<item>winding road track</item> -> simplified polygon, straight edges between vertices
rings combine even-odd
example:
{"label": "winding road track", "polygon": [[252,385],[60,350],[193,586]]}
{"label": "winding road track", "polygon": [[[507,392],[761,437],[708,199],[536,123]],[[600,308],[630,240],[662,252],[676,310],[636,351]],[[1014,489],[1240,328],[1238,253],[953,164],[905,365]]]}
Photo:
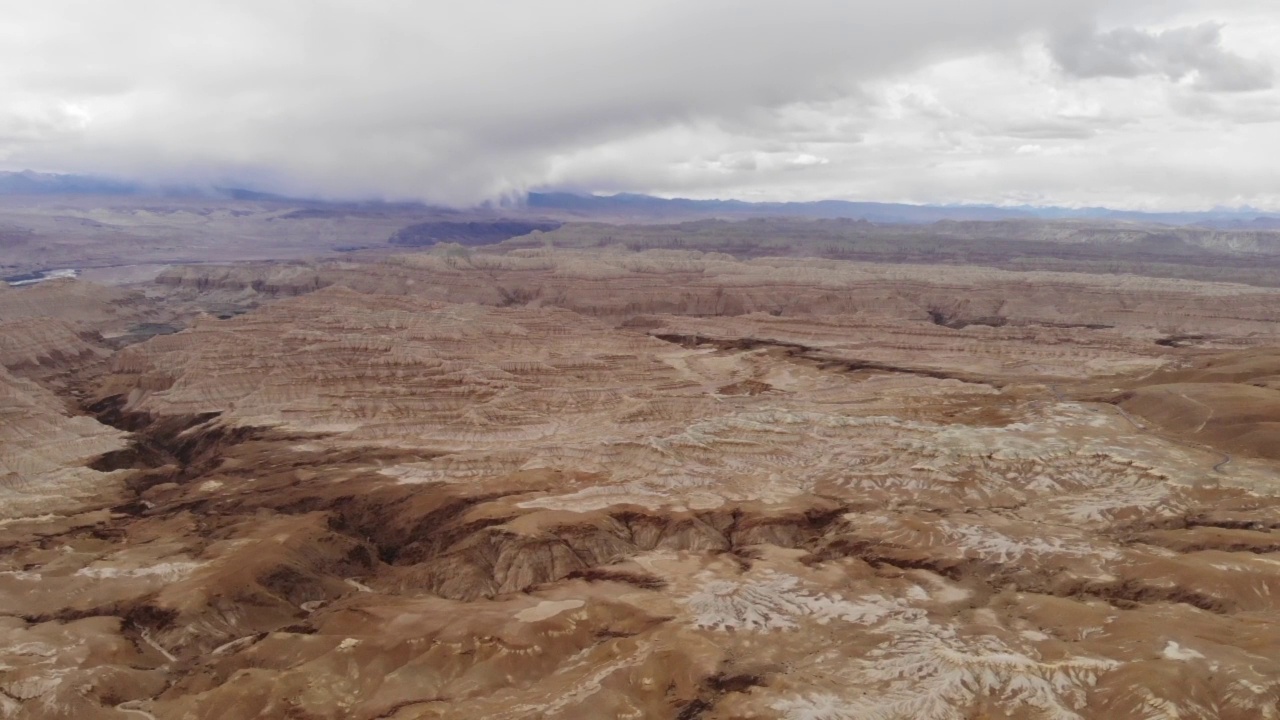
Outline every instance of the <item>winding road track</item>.
{"label": "winding road track", "polygon": [[121,703],[115,706],[115,709],[121,712],[139,715],[149,720],[157,720],[156,716],[151,713],[136,707],[143,701],[134,700]]}

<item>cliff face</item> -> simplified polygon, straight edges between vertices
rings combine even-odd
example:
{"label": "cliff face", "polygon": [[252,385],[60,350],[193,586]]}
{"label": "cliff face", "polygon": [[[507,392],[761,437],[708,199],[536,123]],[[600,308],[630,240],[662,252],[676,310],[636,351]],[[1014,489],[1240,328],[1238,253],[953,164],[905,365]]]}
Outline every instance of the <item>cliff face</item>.
{"label": "cliff face", "polygon": [[537,252],[471,257],[456,252],[365,262],[172,270],[147,292],[177,318],[214,306],[238,311],[197,317],[182,331],[114,349],[80,338],[81,325],[12,334],[6,356],[31,379],[0,371],[0,465],[10,516],[1,521],[0,711],[15,718],[314,718],[1117,718],[1176,712],[1190,718],[1258,718],[1280,714],[1280,478],[1275,461],[1239,452],[1223,465],[1224,439],[1207,432],[1189,439],[1177,411],[1165,427],[1128,393],[1181,383],[1268,384],[1280,295],[1262,288],[1140,279],[782,260],[748,262],[696,253]]}
{"label": "cliff face", "polygon": [[84,466],[102,454],[126,447],[125,434],[87,417],[70,415],[62,400],[33,382],[19,378],[0,367],[0,498],[0,521],[80,507],[84,501],[102,496],[111,497],[120,481]]}

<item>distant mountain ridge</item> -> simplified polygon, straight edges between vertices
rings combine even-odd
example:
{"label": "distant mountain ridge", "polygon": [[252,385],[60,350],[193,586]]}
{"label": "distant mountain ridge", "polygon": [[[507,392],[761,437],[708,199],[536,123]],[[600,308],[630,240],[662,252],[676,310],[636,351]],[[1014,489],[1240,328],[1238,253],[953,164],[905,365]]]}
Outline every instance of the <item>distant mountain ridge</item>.
{"label": "distant mountain ridge", "polygon": [[28,170],[17,172],[0,172],[0,195],[45,195],[78,194],[129,195],[145,192],[142,186],[128,182],[92,176],[65,174],[41,173]]}
{"label": "distant mountain ridge", "polygon": [[[528,210],[595,217],[612,216],[632,220],[651,220],[712,218],[783,217],[862,220],[883,224],[927,224],[946,220],[963,221],[991,221],[1021,219],[1058,220],[1100,220],[1247,230],[1280,229],[1280,213],[1269,213],[1250,208],[1230,208],[1189,212],[1150,212],[1115,210],[1101,207],[1073,208],[1046,206],[942,205],[826,200],[803,202],[754,202],[731,199],[703,200],[659,197],[632,193],[596,195],[549,191],[528,193],[522,206]],[[229,200],[303,204],[312,208],[362,207],[368,209],[385,206],[402,208],[427,205],[418,203],[363,201],[334,201],[300,198],[235,187],[201,187],[190,185],[152,185],[98,176],[27,171],[0,171],[0,196],[38,196],[83,195],[223,198]],[[519,208],[497,207],[498,211],[509,212]]]}
{"label": "distant mountain ridge", "polygon": [[1115,210],[1101,207],[1075,208],[1028,206],[962,205],[930,205],[832,200],[804,202],[751,202],[736,200],[699,200],[679,198],[668,199],[631,193],[603,196],[556,192],[534,193],[528,195],[527,206],[535,209],[660,216],[702,214],[725,217],[742,216],[805,217],[819,219],[857,219],[886,224],[924,224],[947,220],[973,220],[986,221],[1024,219],[1055,220],[1100,220],[1178,225],[1196,225],[1224,229],[1280,229],[1280,214],[1267,213],[1249,208],[1186,212],[1150,212]]}

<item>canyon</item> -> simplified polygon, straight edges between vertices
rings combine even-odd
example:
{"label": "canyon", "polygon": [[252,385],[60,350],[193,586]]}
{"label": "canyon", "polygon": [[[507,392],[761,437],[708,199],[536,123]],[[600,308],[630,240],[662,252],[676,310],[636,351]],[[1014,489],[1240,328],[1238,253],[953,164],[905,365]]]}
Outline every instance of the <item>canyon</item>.
{"label": "canyon", "polygon": [[715,224],[741,241],[668,243],[666,227],[568,224],[478,247],[445,241],[410,250],[386,242],[404,224],[377,221],[377,251],[264,254],[192,264],[170,250],[111,257],[156,266],[144,277],[57,278],[0,292],[0,718],[88,719],[379,718],[617,718],[843,720],[1280,718],[1280,289],[1260,279],[1274,258],[1267,234],[1187,229],[1173,251],[1136,237],[1125,260],[1104,272],[1075,224],[1038,238],[1071,250],[1018,263],[1003,253],[1029,235],[1024,225],[956,229],[1005,258],[872,256],[866,246],[828,253],[830,226],[804,225],[822,238],[785,254],[753,241],[764,225]]}

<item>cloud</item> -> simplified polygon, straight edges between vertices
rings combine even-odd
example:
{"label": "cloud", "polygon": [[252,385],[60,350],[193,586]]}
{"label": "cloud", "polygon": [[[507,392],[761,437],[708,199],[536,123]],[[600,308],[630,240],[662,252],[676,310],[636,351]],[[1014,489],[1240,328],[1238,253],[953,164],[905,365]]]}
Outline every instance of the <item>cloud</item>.
{"label": "cloud", "polygon": [[1066,13],[1086,13],[1103,0],[975,0],[962,8],[947,0],[904,0],[891,4],[834,0],[759,2],[649,0],[631,3],[573,0],[448,2],[303,0],[152,2],[54,2],[21,8],[6,24],[24,28],[0,45],[0,97],[40,99],[85,107],[91,121],[72,143],[61,136],[11,152],[6,162],[111,171],[219,176],[255,169],[304,191],[334,194],[369,192],[467,202],[516,191],[541,181],[553,154],[681,123],[740,116],[801,101],[817,102],[855,93],[860,82],[916,67],[930,59],[1002,46]]}
{"label": "cloud", "polygon": [[1197,89],[1216,92],[1243,92],[1270,89],[1274,83],[1274,69],[1265,61],[1243,57],[1224,48],[1222,42],[1222,24],[1207,22],[1201,24],[1154,32],[1131,28],[1119,28],[1103,32],[1090,28],[1078,28],[1055,34],[1050,45],[1053,57],[1065,72],[1080,78],[1112,77],[1132,78],[1148,75],[1162,75],[1173,81],[1187,80]]}
{"label": "cloud", "polygon": [[1031,140],[1066,139],[1080,140],[1092,137],[1099,132],[1099,127],[1092,123],[1059,119],[1050,119],[1042,121],[1026,121],[1010,124],[1001,128],[1002,132],[1009,137]]}
{"label": "cloud", "polygon": [[[1262,86],[1255,62],[1227,50],[1220,26],[1173,14],[1172,6],[1210,14],[1234,33],[1239,24],[1207,0],[791,0],[533,0],[529,2],[414,0],[184,0],[49,0],[9,7],[0,29],[0,168],[100,173],[158,182],[233,184],[269,191],[346,198],[418,199],[461,206],[541,188],[788,199],[835,197],[935,202],[1016,200],[1036,193],[1058,193],[1064,202],[1124,204],[1167,179],[1142,167],[1143,153],[1116,169],[1125,152],[1174,138],[1210,158],[1224,141],[1220,124],[1245,111],[1258,118],[1248,136],[1265,139],[1274,91],[1230,94],[1194,91]],[[1256,2],[1230,11],[1251,19],[1244,50],[1269,52],[1277,13]],[[1181,27],[1054,36],[1051,52],[1043,44],[1056,27]],[[1126,83],[1071,83],[1061,70],[1077,76],[1122,75]],[[1055,169],[1067,161],[1074,185],[1055,181]],[[1222,102],[1194,103],[1178,94],[1223,98]],[[1091,162],[1099,178],[1080,179]],[[1033,159],[1018,147],[1040,147]]]}

